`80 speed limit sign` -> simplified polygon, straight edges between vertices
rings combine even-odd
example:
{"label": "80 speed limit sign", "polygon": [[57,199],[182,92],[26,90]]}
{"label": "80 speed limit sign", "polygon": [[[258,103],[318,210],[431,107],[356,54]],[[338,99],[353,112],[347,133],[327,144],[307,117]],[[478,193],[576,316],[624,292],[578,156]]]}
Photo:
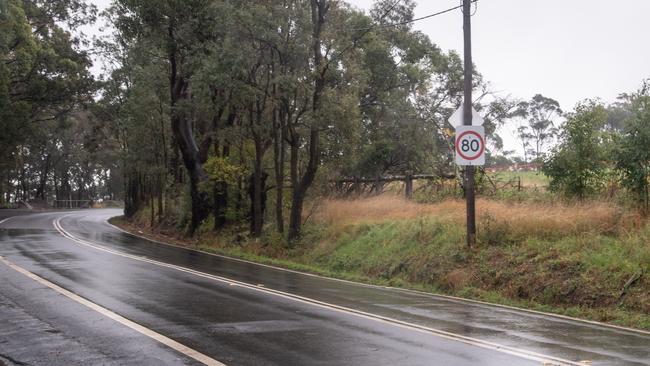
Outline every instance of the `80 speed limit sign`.
{"label": "80 speed limit sign", "polygon": [[481,166],[485,164],[485,132],[483,126],[463,126],[465,125],[456,127],[455,144],[456,164],[462,166]]}

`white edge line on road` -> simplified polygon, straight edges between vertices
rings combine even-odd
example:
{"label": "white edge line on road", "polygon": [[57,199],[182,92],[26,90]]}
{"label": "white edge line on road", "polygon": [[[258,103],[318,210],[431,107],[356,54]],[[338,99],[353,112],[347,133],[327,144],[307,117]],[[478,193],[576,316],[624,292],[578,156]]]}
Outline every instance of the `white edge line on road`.
{"label": "white edge line on road", "polygon": [[230,285],[236,285],[251,290],[277,296],[286,299],[366,319],[371,320],[405,329],[412,330],[471,345],[507,354],[534,361],[538,361],[546,365],[566,365],[585,366],[582,363],[542,354],[469,337],[441,330],[399,320],[350,308],[329,303],[310,298],[246,283],[220,276],[214,275],[175,265],[125,253],[104,247],[74,236],[61,227],[60,221],[70,215],[64,215],[54,220],[53,225],[63,236],[77,243],[94,249],[130,259],[172,269]]}
{"label": "white edge line on road", "polygon": [[74,293],[51,282],[23,268],[1,256],[0,261],[9,267],[35,281],[101,314],[150,338],[176,351],[205,365],[212,366],[226,366],[226,365],[180,343],[117,314]]}
{"label": "white edge line on road", "polygon": [[6,218],[2,220],[0,220],[0,225],[6,222],[15,217],[16,216],[13,216]]}
{"label": "white edge line on road", "polygon": [[559,314],[552,313],[500,304],[491,303],[484,301],[464,298],[409,289],[387,286],[369,284],[342,279],[324,276],[312,273],[304,272],[256,262],[247,260],[209,252],[203,250],[186,247],[153,239],[127,231],[109,222],[110,218],[105,220],[106,224],[126,234],[158,244],[169,246],[186,250],[197,252],[216,257],[234,261],[273,269],[286,272],[299,274],[307,276],[372,288],[383,289],[388,289],[403,292],[411,293],[426,297],[442,299],[458,303],[470,303],[478,305],[484,305],[488,307],[495,307],[516,312],[528,313],[558,320],[570,321],[598,326],[628,332],[646,335],[650,335],[649,331],[621,326]]}

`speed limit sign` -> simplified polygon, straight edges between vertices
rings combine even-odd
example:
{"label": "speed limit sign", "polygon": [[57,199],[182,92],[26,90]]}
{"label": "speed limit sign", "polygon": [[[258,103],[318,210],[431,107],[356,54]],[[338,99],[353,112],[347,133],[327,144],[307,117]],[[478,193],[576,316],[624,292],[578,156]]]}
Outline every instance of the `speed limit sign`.
{"label": "speed limit sign", "polygon": [[456,164],[462,166],[481,166],[485,164],[485,132],[483,126],[463,126],[465,125],[456,127],[455,149],[456,157]]}

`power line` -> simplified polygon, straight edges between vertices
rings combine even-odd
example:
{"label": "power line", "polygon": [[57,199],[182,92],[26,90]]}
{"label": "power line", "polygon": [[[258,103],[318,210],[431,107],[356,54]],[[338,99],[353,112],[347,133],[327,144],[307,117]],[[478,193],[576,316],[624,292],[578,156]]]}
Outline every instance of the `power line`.
{"label": "power line", "polygon": [[[376,28],[380,27],[379,25],[375,24],[371,26],[366,28],[352,29],[352,31],[364,31],[364,33],[358,37],[357,36],[358,39],[362,38],[368,33],[372,30],[376,29]],[[379,19],[380,21],[390,14],[393,10],[402,0],[398,0],[390,6],[383,14]]]}
{"label": "power line", "polygon": [[[365,29],[360,29],[358,30],[363,31],[360,35],[356,36],[352,41],[351,45],[345,48],[336,55],[332,57],[328,63],[340,57],[346,52],[351,49],[355,47],[357,43],[374,29],[375,29],[375,25]],[[381,15],[380,20],[384,19],[384,18],[390,14],[390,12],[403,0],[397,0]]]}
{"label": "power line", "polygon": [[[339,58],[346,52],[355,47],[358,42],[373,30],[378,29],[382,29],[403,25],[430,18],[463,8],[463,4],[455,7],[421,17],[412,19],[408,21],[383,25],[379,24],[373,24],[372,26],[365,28],[349,29],[352,31],[360,31],[362,33],[354,37],[350,46],[346,47],[336,55],[331,58],[330,62]],[[384,19],[402,0],[398,0],[390,6],[382,15],[379,19],[380,20]],[[473,0],[469,3],[477,3],[479,0]]]}
{"label": "power line", "polygon": [[[458,9],[462,9],[463,5],[458,6],[454,7],[441,11],[424,16],[412,19],[407,21],[382,25],[378,24],[365,28],[360,28],[352,29],[352,31],[368,31],[376,29],[393,27],[410,24],[418,21],[430,18],[444,14]],[[477,3],[479,0],[472,0],[471,3]],[[392,6],[391,8],[395,8],[394,7],[397,3]]]}

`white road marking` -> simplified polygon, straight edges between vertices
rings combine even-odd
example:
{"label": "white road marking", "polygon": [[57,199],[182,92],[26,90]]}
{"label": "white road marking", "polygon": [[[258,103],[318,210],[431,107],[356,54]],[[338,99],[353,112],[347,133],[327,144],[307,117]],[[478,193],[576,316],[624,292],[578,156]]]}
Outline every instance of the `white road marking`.
{"label": "white road marking", "polygon": [[11,216],[13,217],[9,217],[2,220],[0,220],[0,225],[6,222],[15,217],[16,216]]}
{"label": "white road marking", "polygon": [[119,323],[128,327],[173,349],[205,365],[212,366],[224,366],[226,365],[216,360],[167,337],[119,315],[74,293],[51,282],[31,272],[0,256],[0,261],[9,267],[24,275],[77,302]]}
{"label": "white road marking", "polygon": [[558,314],[494,303],[478,300],[463,298],[449,295],[437,294],[415,290],[388,286],[375,285],[352,281],[338,278],[328,277],[312,273],[304,272],[251,261],[247,260],[209,252],[202,250],[185,247],[178,245],[164,242],[149,238],[143,235],[138,235],[123,229],[111,223],[106,219],[105,223],[117,230],[129,235],[162,245],[183,249],[233,261],[259,266],[276,270],[308,276],[327,280],[351,284],[364,287],[382,289],[386,289],[415,294],[425,297],[439,299],[462,304],[470,303],[475,305],[494,308],[494,307],[512,311],[516,313],[525,313],[542,316],[548,318],[588,324],[637,334],[650,335],[649,331],[584,319]]}
{"label": "white road marking", "polygon": [[130,259],[180,271],[232,286],[233,284],[247,289],[277,296],[286,299],[366,319],[398,327],[428,334],[491,350],[550,365],[567,365],[584,366],[583,364],[573,361],[516,348],[453,333],[362,311],[301,296],[277,290],[265,288],[220,276],[214,275],[175,265],[125,253],[104,247],[77,237],[68,232],[60,226],[60,221],[69,215],[64,215],[54,220],[53,225],[63,236],[77,243],[94,249]]}

